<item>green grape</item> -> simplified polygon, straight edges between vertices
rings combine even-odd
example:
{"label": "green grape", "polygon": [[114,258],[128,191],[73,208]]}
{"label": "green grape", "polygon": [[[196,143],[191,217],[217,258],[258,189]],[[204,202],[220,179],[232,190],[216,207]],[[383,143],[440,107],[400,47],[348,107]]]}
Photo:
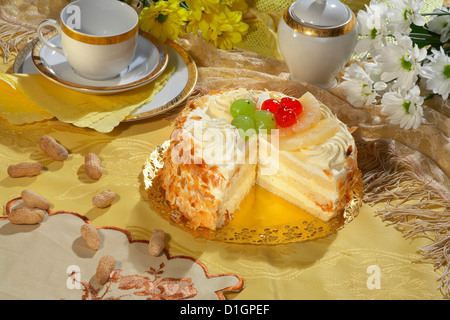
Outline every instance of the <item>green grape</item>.
{"label": "green grape", "polygon": [[252,100],[246,99],[239,99],[235,101],[234,101],[231,106],[230,108],[230,112],[233,118],[235,118],[240,115],[246,115],[250,116],[255,112],[256,108],[256,104]]}
{"label": "green grape", "polygon": [[253,119],[255,124],[256,131],[259,132],[259,130],[264,129],[268,132],[269,134],[271,130],[276,128],[276,123],[275,119],[274,114],[266,110],[257,110],[252,116]]}
{"label": "green grape", "polygon": [[247,115],[240,115],[238,116],[232,120],[231,124],[238,128],[241,134],[245,137],[249,137],[255,133],[256,132],[254,120],[249,116]]}

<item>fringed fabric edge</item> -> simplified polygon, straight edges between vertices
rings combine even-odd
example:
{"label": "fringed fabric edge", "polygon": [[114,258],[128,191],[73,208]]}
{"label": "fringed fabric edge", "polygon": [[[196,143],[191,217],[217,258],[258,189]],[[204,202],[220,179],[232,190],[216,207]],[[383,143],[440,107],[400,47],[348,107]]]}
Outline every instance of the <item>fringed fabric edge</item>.
{"label": "fringed fabric edge", "polygon": [[22,47],[37,36],[36,30],[30,26],[9,21],[8,21],[0,11],[0,47],[3,52],[3,59],[5,64],[9,63],[11,59],[13,52],[19,52]]}
{"label": "fringed fabric edge", "polygon": [[411,239],[420,237],[429,239],[431,244],[418,248],[418,253],[422,256],[417,261],[433,264],[435,270],[442,269],[442,274],[437,280],[441,283],[438,287],[445,299],[450,299],[450,193],[436,176],[429,172],[425,173],[418,169],[423,163],[423,155],[410,151],[411,156],[407,156],[398,149],[408,148],[393,140],[383,139],[370,140],[363,138],[357,138],[358,152],[358,164],[361,171],[364,185],[364,202],[370,206],[385,203],[384,207],[376,210],[376,214],[380,216],[382,220],[402,232],[405,238]]}

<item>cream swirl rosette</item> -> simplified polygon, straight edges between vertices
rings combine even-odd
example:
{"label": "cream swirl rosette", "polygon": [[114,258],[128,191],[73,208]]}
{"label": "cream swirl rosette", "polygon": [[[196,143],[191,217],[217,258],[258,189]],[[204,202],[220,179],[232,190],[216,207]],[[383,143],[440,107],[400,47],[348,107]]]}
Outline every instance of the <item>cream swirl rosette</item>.
{"label": "cream swirl rosette", "polygon": [[[178,163],[193,164],[201,164],[203,161],[210,166],[218,166],[223,174],[233,170],[236,165],[246,162],[246,154],[249,147],[254,146],[254,154],[256,158],[256,145],[250,142],[246,142],[245,138],[241,135],[238,129],[228,123],[226,119],[220,118],[212,120],[202,109],[197,109],[192,112],[186,122],[184,128],[175,130],[172,135],[172,140],[180,141],[178,147],[174,149],[172,160],[177,158]],[[180,152],[182,148],[183,152]]]}
{"label": "cream swirl rosette", "polygon": [[343,132],[338,132],[335,136],[329,139],[322,145],[317,145],[299,150],[305,156],[305,160],[310,163],[314,163],[319,165],[325,169],[328,169],[345,164],[346,160],[344,156],[350,145],[348,142],[349,140],[347,135]]}

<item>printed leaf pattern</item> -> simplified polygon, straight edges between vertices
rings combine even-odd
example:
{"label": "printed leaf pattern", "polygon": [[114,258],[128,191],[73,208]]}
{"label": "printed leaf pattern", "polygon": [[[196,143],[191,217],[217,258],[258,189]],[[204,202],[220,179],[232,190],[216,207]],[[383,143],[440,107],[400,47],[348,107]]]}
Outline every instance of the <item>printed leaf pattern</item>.
{"label": "printed leaf pattern", "polygon": [[125,291],[138,290],[131,293],[138,296],[146,296],[148,300],[180,300],[187,299],[197,296],[197,291],[191,278],[162,278],[163,273],[164,263],[161,263],[158,269],[151,267],[146,272],[150,275],[146,276],[137,274],[133,275],[121,275],[122,269],[117,269],[112,272],[108,281],[105,286],[96,289],[88,282],[81,282],[83,294],[81,300],[119,300],[130,295],[129,293],[116,297],[108,296],[112,289],[112,285],[117,285],[117,289]]}

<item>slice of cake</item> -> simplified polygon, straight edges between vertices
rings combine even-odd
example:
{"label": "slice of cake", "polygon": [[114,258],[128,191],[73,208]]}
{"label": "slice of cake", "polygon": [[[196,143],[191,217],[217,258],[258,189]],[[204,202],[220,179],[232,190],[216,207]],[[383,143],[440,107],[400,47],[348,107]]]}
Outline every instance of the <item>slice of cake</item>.
{"label": "slice of cake", "polygon": [[189,221],[191,228],[204,227],[215,230],[222,225],[239,206],[244,197],[248,194],[256,179],[256,138],[246,139],[240,135],[238,129],[222,118],[212,118],[207,113],[207,109],[199,107],[194,101],[188,109],[184,110],[176,122],[176,126],[171,136],[170,148],[166,151],[164,165],[162,172],[162,185],[165,190],[166,199],[173,205],[177,207],[185,220]]}
{"label": "slice of cake", "polygon": [[[357,178],[355,174],[357,170],[356,147],[354,140],[346,125],[336,118],[327,107],[317,101],[309,92],[299,99],[303,107],[303,112],[307,112],[313,109],[319,110],[320,116],[311,122],[311,125],[296,132],[290,133],[279,137],[278,161],[265,161],[265,156],[260,154],[258,168],[257,183],[266,189],[305,210],[323,221],[327,221],[343,211],[352,197],[352,191]],[[271,143],[264,139],[259,139],[259,150],[267,149],[266,144]],[[264,169],[268,172],[274,172],[278,169],[276,174],[262,174]],[[278,167],[271,170],[266,169],[274,166]],[[281,135],[285,129],[281,128]]]}
{"label": "slice of cake", "polygon": [[192,228],[203,227],[215,230],[231,218],[241,202],[255,183],[307,211],[325,222],[341,213],[352,197],[352,190],[357,179],[356,147],[352,136],[346,126],[334,116],[328,108],[319,102],[308,92],[298,100],[276,92],[241,89],[213,92],[195,100],[182,112],[176,121],[169,148],[164,155],[164,164],[161,174],[166,200],[175,207]]}

